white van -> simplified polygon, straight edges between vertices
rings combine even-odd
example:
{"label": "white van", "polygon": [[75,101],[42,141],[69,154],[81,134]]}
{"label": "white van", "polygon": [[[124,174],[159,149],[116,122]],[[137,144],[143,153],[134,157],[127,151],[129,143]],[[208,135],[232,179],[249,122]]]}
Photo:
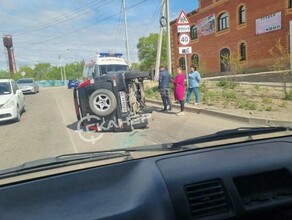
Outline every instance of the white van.
{"label": "white van", "polygon": [[124,71],[129,70],[129,66],[128,65],[122,57],[123,53],[98,53],[96,56],[85,63],[83,73],[83,78],[84,80],[107,74],[107,72],[116,71]]}

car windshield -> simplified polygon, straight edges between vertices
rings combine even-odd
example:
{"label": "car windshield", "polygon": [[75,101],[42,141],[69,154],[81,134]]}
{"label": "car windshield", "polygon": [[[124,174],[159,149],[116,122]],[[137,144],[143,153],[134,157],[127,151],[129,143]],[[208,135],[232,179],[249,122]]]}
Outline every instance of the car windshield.
{"label": "car windshield", "polygon": [[11,93],[10,84],[9,82],[0,82],[0,95],[6,95]]}
{"label": "car windshield", "polygon": [[33,83],[33,80],[31,79],[21,79],[16,82],[19,84],[29,84]]}
{"label": "car windshield", "polygon": [[[287,0],[193,0],[189,1],[167,0],[122,0],[55,0],[45,1],[1,0],[0,5],[0,29],[3,34],[0,61],[0,171],[26,164],[22,168],[49,162],[70,165],[71,157],[58,157],[69,154],[78,162],[99,157],[100,161],[89,165],[96,166],[130,160],[202,148],[218,148],[227,143],[250,142],[256,139],[266,139],[291,133],[283,128],[292,127],[292,99],[291,48],[292,36],[291,32],[292,2]],[[42,172],[59,173],[53,168],[44,166]],[[66,167],[73,170],[85,168],[77,165]],[[214,158],[214,163],[225,158]],[[3,80],[12,80],[11,85]],[[20,172],[24,179],[29,177]],[[94,151],[93,155],[83,155]],[[109,160],[104,154],[111,155]]]}
{"label": "car windshield", "polygon": [[128,69],[129,68],[125,65],[99,65],[101,66],[97,66],[98,70],[100,74],[100,75],[104,75],[108,72],[113,71],[124,71]]}

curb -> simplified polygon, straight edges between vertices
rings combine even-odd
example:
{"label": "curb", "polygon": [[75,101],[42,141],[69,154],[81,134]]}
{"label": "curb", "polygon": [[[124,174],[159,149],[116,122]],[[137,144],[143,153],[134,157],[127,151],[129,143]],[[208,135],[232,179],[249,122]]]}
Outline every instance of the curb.
{"label": "curb", "polygon": [[[268,119],[253,117],[248,117],[244,116],[236,115],[229,113],[220,112],[215,110],[205,109],[200,108],[193,106],[185,106],[185,110],[188,112],[194,112],[194,113],[207,115],[219,117],[231,120],[239,121],[244,123],[260,125],[273,126],[291,126],[292,122],[292,121],[282,121],[278,120]],[[163,105],[162,104],[162,102],[157,100],[151,99],[146,99],[146,102],[153,104]],[[180,107],[178,104],[174,103],[172,108],[179,109]]]}

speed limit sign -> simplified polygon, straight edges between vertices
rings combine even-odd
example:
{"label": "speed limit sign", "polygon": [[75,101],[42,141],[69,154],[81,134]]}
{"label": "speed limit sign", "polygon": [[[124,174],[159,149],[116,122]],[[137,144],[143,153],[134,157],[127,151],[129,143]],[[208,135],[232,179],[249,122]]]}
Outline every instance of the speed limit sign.
{"label": "speed limit sign", "polygon": [[190,41],[190,37],[189,33],[181,33],[179,36],[179,41],[180,45],[186,46],[189,45]]}

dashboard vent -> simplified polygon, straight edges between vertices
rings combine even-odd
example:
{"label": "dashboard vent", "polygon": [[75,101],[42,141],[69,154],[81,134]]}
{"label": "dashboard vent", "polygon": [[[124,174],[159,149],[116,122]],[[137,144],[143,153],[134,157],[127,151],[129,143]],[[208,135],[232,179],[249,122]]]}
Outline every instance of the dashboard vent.
{"label": "dashboard vent", "polygon": [[218,214],[224,212],[228,212],[229,208],[227,199],[225,191],[222,184],[220,180],[214,180],[210,181],[186,185],[185,190],[189,203],[192,215],[194,218],[198,218]]}

